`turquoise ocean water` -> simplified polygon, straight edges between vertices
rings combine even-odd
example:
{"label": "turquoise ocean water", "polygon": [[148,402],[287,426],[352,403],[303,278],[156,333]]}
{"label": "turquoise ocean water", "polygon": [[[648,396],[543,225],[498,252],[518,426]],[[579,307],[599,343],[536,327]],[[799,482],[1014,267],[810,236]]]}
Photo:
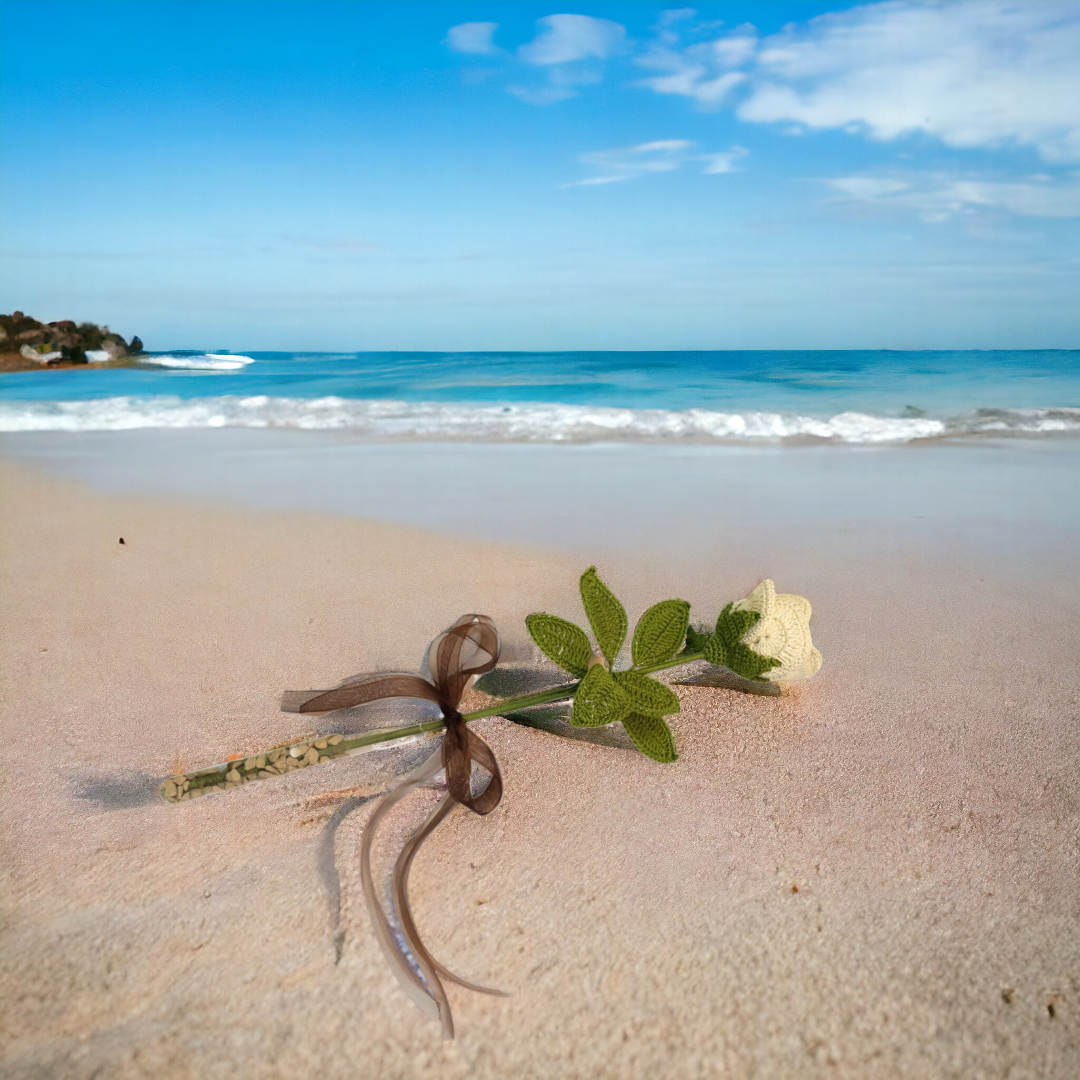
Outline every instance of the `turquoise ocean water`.
{"label": "turquoise ocean water", "polygon": [[847,351],[467,353],[208,353],[189,350],[150,354],[135,368],[50,370],[0,375],[0,431],[113,431],[146,428],[284,428],[349,431],[375,439],[553,442],[642,441],[895,443],[962,435],[1027,436],[1080,433],[1080,350],[1032,351]]}

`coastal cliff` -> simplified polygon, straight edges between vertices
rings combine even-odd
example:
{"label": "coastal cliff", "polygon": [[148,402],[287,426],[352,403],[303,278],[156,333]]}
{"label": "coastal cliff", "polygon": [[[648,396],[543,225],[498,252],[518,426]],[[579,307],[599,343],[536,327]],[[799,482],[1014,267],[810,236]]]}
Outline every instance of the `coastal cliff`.
{"label": "coastal cliff", "polygon": [[105,326],[68,320],[43,323],[17,310],[11,315],[0,314],[0,371],[5,372],[76,366],[91,363],[107,366],[122,366],[144,349],[137,335],[128,342]]}

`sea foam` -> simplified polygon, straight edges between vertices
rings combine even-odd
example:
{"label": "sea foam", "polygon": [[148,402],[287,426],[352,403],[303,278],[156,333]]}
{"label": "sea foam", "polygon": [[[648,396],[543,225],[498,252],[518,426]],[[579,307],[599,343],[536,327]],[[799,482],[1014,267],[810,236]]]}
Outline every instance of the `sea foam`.
{"label": "sea foam", "polygon": [[254,362],[253,358],[241,355],[225,354],[200,354],[179,356],[168,354],[141,355],[136,358],[140,364],[151,366],[187,370],[233,371],[240,370]]}
{"label": "sea foam", "polygon": [[351,431],[370,438],[395,439],[543,442],[651,441],[672,442],[751,442],[792,440],[868,444],[900,443],[950,436],[1080,432],[1080,408],[987,410],[948,419],[882,416],[846,411],[825,419],[779,412],[630,409],[541,403],[488,405],[349,399],[333,396],[313,399],[260,396],[183,398],[173,396],[125,397],[74,401],[9,401],[0,403],[0,431],[115,431],[148,428],[270,428]]}

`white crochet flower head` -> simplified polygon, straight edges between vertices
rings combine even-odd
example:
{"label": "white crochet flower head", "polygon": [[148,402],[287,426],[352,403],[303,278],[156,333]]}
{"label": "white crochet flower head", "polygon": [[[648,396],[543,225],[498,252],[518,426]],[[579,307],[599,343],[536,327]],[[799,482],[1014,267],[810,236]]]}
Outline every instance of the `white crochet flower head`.
{"label": "white crochet flower head", "polygon": [[806,598],[793,594],[776,594],[773,580],[767,579],[759,584],[748,597],[735,603],[732,609],[757,612],[760,618],[742,637],[741,642],[760,654],[777,659],[779,664],[763,674],[763,678],[772,681],[784,681],[808,678],[820,669],[822,662],[821,653],[812,645],[810,629],[811,605]]}

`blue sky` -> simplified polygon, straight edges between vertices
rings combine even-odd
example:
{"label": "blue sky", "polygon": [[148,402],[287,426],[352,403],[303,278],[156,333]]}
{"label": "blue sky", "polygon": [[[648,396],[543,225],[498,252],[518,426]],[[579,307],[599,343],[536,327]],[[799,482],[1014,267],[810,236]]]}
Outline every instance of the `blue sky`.
{"label": "blue sky", "polygon": [[513,2],[2,2],[4,65],[0,157],[0,309],[100,321],[159,348],[308,349],[1080,348],[1080,0],[890,0],[882,3],[716,2],[675,9],[642,1],[567,5]]}

